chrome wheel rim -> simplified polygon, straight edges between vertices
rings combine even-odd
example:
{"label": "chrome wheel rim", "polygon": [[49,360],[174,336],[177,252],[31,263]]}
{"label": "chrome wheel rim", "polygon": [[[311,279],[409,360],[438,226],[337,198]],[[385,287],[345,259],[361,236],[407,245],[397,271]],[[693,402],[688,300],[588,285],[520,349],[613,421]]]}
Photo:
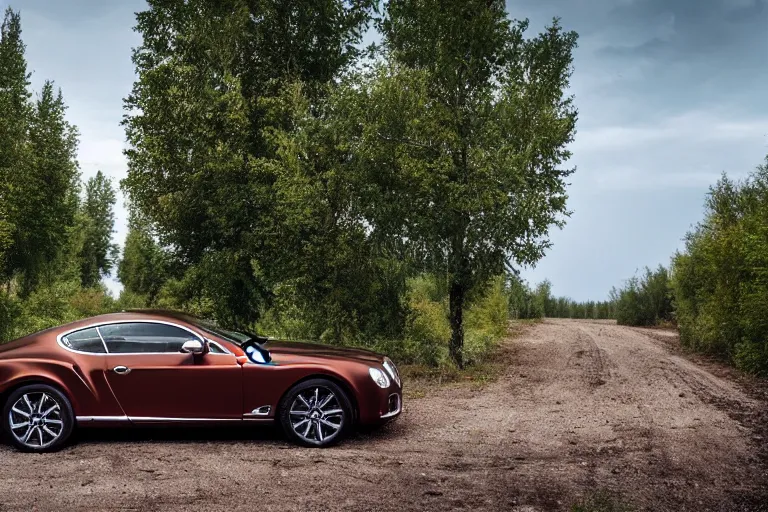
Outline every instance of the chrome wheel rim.
{"label": "chrome wheel rim", "polygon": [[290,423],[295,434],[311,444],[322,444],[330,441],[337,436],[344,426],[345,414],[339,399],[333,391],[324,387],[314,387],[300,392],[293,401],[289,411]]}
{"label": "chrome wheel rim", "polygon": [[30,392],[23,395],[14,403],[9,412],[9,430],[17,441],[27,447],[37,449],[46,448],[55,442],[61,435],[64,429],[64,422],[61,412],[61,406],[56,398],[45,392]]}

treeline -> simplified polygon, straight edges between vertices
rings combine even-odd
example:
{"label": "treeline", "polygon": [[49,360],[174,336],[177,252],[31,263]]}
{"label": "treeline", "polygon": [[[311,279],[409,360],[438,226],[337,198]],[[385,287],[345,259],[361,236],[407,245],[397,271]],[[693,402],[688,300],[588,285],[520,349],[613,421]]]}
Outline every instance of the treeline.
{"label": "treeline", "polygon": [[48,80],[33,98],[24,53],[19,15],[8,9],[5,13],[0,32],[0,341],[101,311],[109,307],[112,301],[100,283],[102,276],[108,275],[116,262],[116,249],[111,242],[114,220],[115,191],[107,178],[100,172],[82,187],[76,156],[78,140],[77,129],[65,120],[66,106],[61,92]]}
{"label": "treeline", "polygon": [[[379,9],[378,1],[312,0],[253,2],[245,0],[150,1],[134,27],[143,40],[132,54],[138,80],[125,100],[128,172],[121,185],[129,201],[130,229],[116,273],[125,287],[118,304],[107,304],[84,272],[106,273],[116,263],[109,247],[95,258],[84,255],[95,246],[72,234],[88,214],[105,227],[111,216],[96,215],[79,200],[74,129],[67,126],[69,182],[54,189],[70,199],[68,215],[55,215],[57,243],[45,245],[45,253],[22,249],[25,233],[46,233],[12,215],[1,230],[9,298],[26,305],[39,290],[54,290],[66,273],[54,269],[56,260],[78,272],[79,282],[66,279],[69,309],[86,290],[105,307],[147,306],[173,308],[276,335],[388,347],[403,359],[441,364],[451,360],[459,366],[476,361],[504,331],[509,310],[507,269],[537,262],[549,245],[548,230],[565,223],[568,146],[575,133],[576,110],[568,89],[577,34],[563,30],[556,19],[542,34],[526,37],[527,22],[509,19],[503,0],[389,0]],[[17,18],[11,12],[6,46],[24,63]],[[28,87],[24,65],[9,67],[13,88],[21,104]],[[42,256],[51,279],[31,279],[26,257],[17,254]],[[19,127],[17,141],[2,131],[2,144],[14,151],[33,130]],[[382,39],[380,44],[363,50],[362,34],[374,24]],[[3,181],[26,163],[13,156],[3,165]],[[31,115],[2,108],[9,122],[23,124]],[[31,196],[16,203],[39,211]]]}
{"label": "treeline", "polygon": [[646,267],[642,276],[635,276],[629,279],[622,288],[611,290],[611,296],[616,306],[616,318],[618,323],[622,325],[643,326],[669,325],[675,322],[673,306],[671,284],[668,270],[661,265],[655,270]]}
{"label": "treeline", "polygon": [[511,276],[509,286],[509,313],[511,318],[521,319],[556,318],[587,319],[616,319],[616,300],[602,301],[591,301],[579,302],[566,297],[556,297],[551,294],[552,285],[547,279],[532,289],[523,281],[515,276]]}
{"label": "treeline", "polygon": [[768,377],[768,159],[744,181],[735,181],[724,175],[710,190],[706,199],[704,220],[686,235],[685,249],[674,255],[669,272],[662,267],[655,271],[647,270],[643,277],[630,280],[627,286],[617,292],[619,323],[631,325],[650,325],[669,322],[677,323],[682,344],[694,350],[723,357],[745,371]]}

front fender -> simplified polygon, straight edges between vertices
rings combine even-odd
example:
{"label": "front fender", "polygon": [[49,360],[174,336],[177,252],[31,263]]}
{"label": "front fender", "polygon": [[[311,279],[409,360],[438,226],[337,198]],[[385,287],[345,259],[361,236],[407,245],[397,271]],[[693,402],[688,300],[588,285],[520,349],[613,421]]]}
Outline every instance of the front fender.
{"label": "front fender", "polygon": [[337,382],[351,394],[350,399],[357,408],[359,403],[359,387],[355,380],[331,367],[320,364],[301,364],[271,365],[247,364],[243,367],[243,402],[245,415],[250,414],[256,409],[266,406],[270,406],[270,413],[262,419],[276,419],[278,405],[283,396],[296,384],[310,378],[325,377]]}

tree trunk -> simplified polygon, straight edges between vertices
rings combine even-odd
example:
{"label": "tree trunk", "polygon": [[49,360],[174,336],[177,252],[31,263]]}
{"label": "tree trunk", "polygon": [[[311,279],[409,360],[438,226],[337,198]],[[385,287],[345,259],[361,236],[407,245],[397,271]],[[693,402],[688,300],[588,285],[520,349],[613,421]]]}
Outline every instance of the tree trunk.
{"label": "tree trunk", "polygon": [[452,281],[450,288],[450,321],[452,333],[449,347],[450,355],[453,360],[460,369],[464,367],[463,353],[464,341],[463,314],[464,303],[466,290],[462,282]]}

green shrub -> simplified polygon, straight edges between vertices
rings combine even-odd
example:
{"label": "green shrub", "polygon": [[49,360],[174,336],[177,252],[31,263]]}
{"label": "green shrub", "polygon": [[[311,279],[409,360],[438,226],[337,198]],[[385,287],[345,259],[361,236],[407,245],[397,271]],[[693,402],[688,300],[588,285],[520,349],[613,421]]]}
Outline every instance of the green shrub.
{"label": "green shrub", "polygon": [[16,299],[15,316],[14,326],[10,334],[10,338],[17,338],[35,332],[83,318],[109,312],[116,311],[116,304],[103,287],[88,289],[81,288],[78,280],[62,280],[40,285],[28,296],[23,299]]}
{"label": "green shrub", "polygon": [[404,334],[405,341],[401,358],[408,362],[425,364],[431,366],[436,366],[446,361],[448,354],[448,341],[451,335],[451,330],[448,318],[448,296],[433,275],[423,275],[408,280],[405,301],[407,305],[408,312]]}
{"label": "green shrub", "polygon": [[[344,343],[367,347],[387,354],[399,363],[422,365],[432,367],[451,367],[448,348],[451,332],[448,316],[448,296],[446,284],[432,274],[423,274],[408,280],[403,301],[407,313],[402,337],[392,338],[387,336],[348,339]],[[509,301],[504,279],[500,277],[495,279],[473,297],[464,315],[465,339],[465,359],[468,364],[476,364],[483,361],[506,333]]]}
{"label": "green shrub", "polygon": [[641,326],[652,326],[672,321],[674,317],[672,295],[670,287],[669,272],[662,265],[654,271],[647,267],[643,276],[630,278],[623,288],[612,292],[615,298],[617,323],[622,325]]}
{"label": "green shrub", "polygon": [[498,342],[507,332],[509,316],[508,306],[509,300],[503,277],[497,277],[486,288],[480,298],[470,305],[465,315],[465,361],[469,364],[478,363],[485,359]]}
{"label": "green shrub", "polygon": [[123,289],[115,304],[115,309],[118,311],[134,309],[140,309],[149,307],[151,305],[148,296],[138,293],[132,292],[126,289]]}
{"label": "green shrub", "polygon": [[762,377],[768,377],[768,343],[762,342],[754,342],[746,341],[735,346],[734,360],[737,367],[742,371]]}
{"label": "green shrub", "polygon": [[8,341],[13,338],[13,336],[20,311],[20,303],[7,293],[0,292],[0,343]]}
{"label": "green shrub", "polygon": [[717,355],[728,359],[746,372],[768,376],[768,161],[744,181],[736,182],[724,176],[710,191],[707,198],[705,219],[687,236],[685,250],[674,257],[672,279],[677,319],[682,343],[692,349]]}

